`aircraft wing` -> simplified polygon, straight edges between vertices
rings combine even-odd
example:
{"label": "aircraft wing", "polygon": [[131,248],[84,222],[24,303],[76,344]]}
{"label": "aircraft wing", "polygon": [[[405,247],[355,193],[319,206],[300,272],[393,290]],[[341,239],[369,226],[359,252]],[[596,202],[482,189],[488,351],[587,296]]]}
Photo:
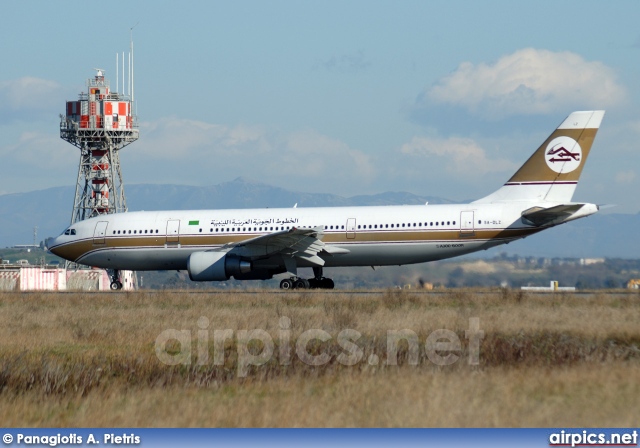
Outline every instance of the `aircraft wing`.
{"label": "aircraft wing", "polygon": [[329,254],[348,253],[345,249],[334,248],[326,246],[322,240],[324,234],[321,228],[293,228],[288,230],[278,232],[222,246],[219,250],[228,252],[236,255],[253,259],[266,258],[276,255],[281,255],[303,259],[315,265],[320,266],[324,266],[324,260],[317,255],[323,251]]}
{"label": "aircraft wing", "polygon": [[[576,203],[578,204],[568,204],[558,205],[550,208],[534,207],[523,212],[522,213],[522,218],[525,222],[538,227],[550,224],[557,224],[568,220],[574,216],[577,212],[588,204]],[[575,217],[581,217],[582,213],[581,215]]]}

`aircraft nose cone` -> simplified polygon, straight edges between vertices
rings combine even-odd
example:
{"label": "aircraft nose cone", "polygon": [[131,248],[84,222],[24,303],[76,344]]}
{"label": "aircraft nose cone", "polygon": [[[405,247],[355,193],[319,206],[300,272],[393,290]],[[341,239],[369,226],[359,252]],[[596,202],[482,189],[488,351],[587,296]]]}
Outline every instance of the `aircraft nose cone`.
{"label": "aircraft nose cone", "polygon": [[[55,252],[56,240],[58,238],[54,237],[48,237],[45,241],[45,246],[47,251],[56,255],[57,255],[56,250]],[[51,248],[53,247],[54,249]]]}
{"label": "aircraft nose cone", "polygon": [[46,242],[47,250],[51,253],[57,256],[70,261],[75,261],[83,253],[82,248],[79,248],[77,243],[62,235],[60,236],[47,238]]}

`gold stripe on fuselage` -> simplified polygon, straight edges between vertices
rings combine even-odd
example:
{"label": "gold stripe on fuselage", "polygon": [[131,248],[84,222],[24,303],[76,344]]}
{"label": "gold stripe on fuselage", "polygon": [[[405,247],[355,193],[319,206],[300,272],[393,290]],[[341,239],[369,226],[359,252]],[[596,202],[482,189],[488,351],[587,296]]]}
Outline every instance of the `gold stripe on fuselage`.
{"label": "gold stripe on fuselage", "polygon": [[[136,248],[145,249],[159,249],[167,247],[175,247],[179,244],[181,248],[186,249],[190,247],[201,250],[207,247],[218,247],[232,243],[237,243],[266,234],[262,233],[216,234],[191,235],[179,235],[178,241],[168,242],[166,235],[156,235],[129,237],[115,236],[107,236],[99,239],[102,243],[94,243],[94,238],[86,239],[61,245],[55,248],[57,254],[65,259],[78,260],[89,253],[113,249],[131,250]],[[335,245],[394,244],[405,244],[414,243],[419,244],[441,242],[471,242],[522,238],[542,230],[541,228],[517,228],[515,229],[477,229],[471,236],[464,236],[459,229],[415,231],[376,232],[364,231],[357,231],[354,238],[347,238],[347,232],[325,233],[322,240],[326,244]]]}

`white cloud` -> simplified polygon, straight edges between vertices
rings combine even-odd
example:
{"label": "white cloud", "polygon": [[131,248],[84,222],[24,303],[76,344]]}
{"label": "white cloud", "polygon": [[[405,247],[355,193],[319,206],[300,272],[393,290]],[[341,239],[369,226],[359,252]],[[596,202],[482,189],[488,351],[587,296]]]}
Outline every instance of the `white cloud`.
{"label": "white cloud", "polygon": [[454,72],[438,81],[435,85],[425,91],[418,101],[417,107],[431,107],[435,104],[444,104],[462,108],[473,114],[493,119],[511,115],[521,115],[544,114],[558,110],[566,110],[570,107],[603,109],[625,101],[625,90],[617,81],[614,71],[599,61],[587,61],[580,55],[569,52],[557,52],[527,48],[501,58],[493,64],[464,62]]}
{"label": "white cloud", "polygon": [[0,146],[0,156],[3,161],[0,165],[0,188],[5,193],[31,191],[58,185],[73,185],[76,178],[80,154],[78,149],[60,139],[57,133],[51,132],[29,131],[18,134],[13,142]]}
{"label": "white cloud", "polygon": [[328,178],[325,176],[346,176],[358,179],[370,181],[374,175],[375,170],[368,155],[358,150],[353,149],[343,142],[331,138],[312,130],[304,130],[288,135],[283,145],[283,156],[290,160],[305,161],[297,165],[307,176],[315,178]]}
{"label": "white cloud", "polygon": [[[376,172],[368,155],[341,142],[310,129],[298,131],[284,135],[268,131],[262,126],[241,125],[229,126],[176,118],[164,118],[152,123],[148,122],[141,125],[141,140],[126,148],[129,163],[127,169],[128,182],[158,182],[149,175],[171,178],[171,182],[194,183],[215,183],[239,176],[245,176],[281,186],[302,190],[333,191],[355,182],[369,183]],[[131,166],[138,167],[134,171]]]}
{"label": "white cloud", "polygon": [[[269,131],[264,126],[242,125],[230,126],[172,117],[168,117],[152,122],[141,122],[141,138],[121,151],[121,162],[125,183],[173,183],[211,185],[243,176],[297,191],[311,191],[341,193],[351,190],[354,184],[363,189],[372,182],[377,171],[369,156],[339,140],[331,138],[311,129],[305,129],[285,134]],[[74,182],[80,155],[78,149],[60,139],[57,132],[26,131],[16,134],[13,141],[0,147],[0,155],[4,161],[0,166],[1,189],[8,191],[26,191]]]}
{"label": "white cloud", "polygon": [[618,184],[630,184],[634,182],[636,175],[634,171],[632,170],[628,170],[624,171],[621,171],[617,173],[616,172],[615,179]]}
{"label": "white cloud", "polygon": [[246,144],[247,139],[240,136],[241,131],[232,129],[227,126],[174,117],[165,117],[153,122],[142,122],[140,128],[141,139],[131,147],[131,151],[148,156],[154,160],[163,159],[175,160],[184,157],[192,157],[200,163],[198,156],[219,156],[218,152],[221,147],[232,148],[238,147],[243,139]]}
{"label": "white cloud", "polygon": [[416,157],[428,161],[430,165],[444,168],[448,172],[466,176],[481,176],[489,173],[509,171],[517,167],[509,160],[493,160],[488,157],[485,150],[472,139],[468,138],[452,137],[447,139],[426,137],[414,137],[410,142],[403,145],[399,150],[403,154]]}
{"label": "white cloud", "polygon": [[0,113],[3,120],[10,120],[18,118],[30,117],[34,114],[49,113],[64,113],[65,108],[63,96],[64,94],[60,85],[56,82],[44,79],[32,77],[25,77],[13,80],[0,81],[0,102],[3,106],[2,112]]}
{"label": "white cloud", "polygon": [[50,132],[44,132],[31,131],[21,133],[16,143],[0,147],[0,154],[6,163],[17,163],[30,166],[34,169],[43,170],[46,176],[51,175],[51,170],[58,169],[66,167],[70,164],[77,166],[80,155],[80,150],[60,139],[58,135]]}

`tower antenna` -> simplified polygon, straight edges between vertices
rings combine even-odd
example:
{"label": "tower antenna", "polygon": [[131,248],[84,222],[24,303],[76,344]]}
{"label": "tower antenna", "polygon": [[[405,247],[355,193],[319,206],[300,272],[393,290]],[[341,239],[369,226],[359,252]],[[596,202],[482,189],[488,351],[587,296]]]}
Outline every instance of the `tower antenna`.
{"label": "tower antenna", "polygon": [[134,96],[134,57],[133,38],[132,36],[133,30],[139,23],[138,21],[134,26],[130,28],[130,43],[131,65],[131,99],[132,103],[135,101]]}

